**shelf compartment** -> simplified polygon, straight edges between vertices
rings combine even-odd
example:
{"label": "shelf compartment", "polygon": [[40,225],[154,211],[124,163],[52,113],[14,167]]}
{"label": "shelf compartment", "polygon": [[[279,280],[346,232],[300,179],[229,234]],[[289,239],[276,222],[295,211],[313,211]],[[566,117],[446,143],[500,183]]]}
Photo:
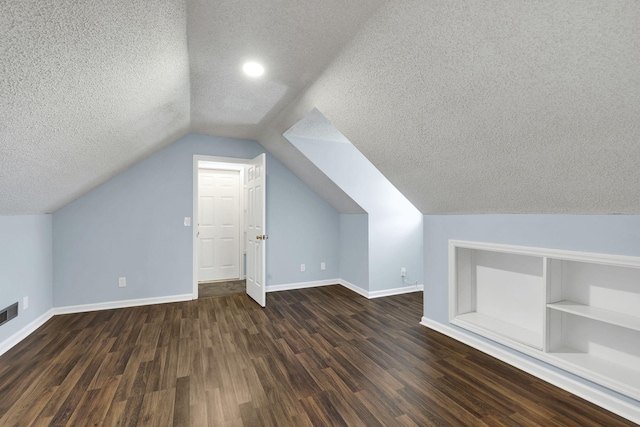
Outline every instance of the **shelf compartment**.
{"label": "shelf compartment", "polygon": [[640,311],[640,257],[623,256],[450,240],[449,245],[449,321],[453,324],[579,376],[621,394],[640,401]]}
{"label": "shelf compartment", "polygon": [[608,359],[601,358],[593,355],[570,348],[562,348],[546,354],[545,360],[561,368],[602,385],[608,388],[640,401],[640,370],[634,369],[627,365],[622,365],[613,363]]}
{"label": "shelf compartment", "polygon": [[[567,301],[601,309],[637,317],[639,313],[640,301],[640,268],[634,268],[618,266],[595,264],[591,264],[587,262],[569,261],[559,261],[560,275],[560,280],[554,283],[557,292],[552,299],[547,300],[548,303]],[[604,314],[605,319],[611,317]]]}
{"label": "shelf compartment", "polygon": [[591,306],[570,301],[565,300],[555,303],[547,304],[547,308],[583,317],[638,331],[640,331],[640,317]]}
{"label": "shelf compartment", "polygon": [[538,349],[542,349],[543,337],[542,333],[532,331],[478,312],[471,312],[456,316],[451,323],[491,339],[498,342],[504,343],[503,338],[513,341]]}

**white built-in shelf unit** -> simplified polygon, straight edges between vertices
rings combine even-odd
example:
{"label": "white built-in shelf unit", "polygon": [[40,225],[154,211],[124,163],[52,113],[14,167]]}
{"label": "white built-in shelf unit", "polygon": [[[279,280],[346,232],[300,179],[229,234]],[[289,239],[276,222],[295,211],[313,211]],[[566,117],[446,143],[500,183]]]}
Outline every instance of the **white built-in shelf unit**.
{"label": "white built-in shelf unit", "polygon": [[450,240],[449,245],[449,314],[451,323],[551,364],[634,399],[640,400],[640,257],[634,257]]}

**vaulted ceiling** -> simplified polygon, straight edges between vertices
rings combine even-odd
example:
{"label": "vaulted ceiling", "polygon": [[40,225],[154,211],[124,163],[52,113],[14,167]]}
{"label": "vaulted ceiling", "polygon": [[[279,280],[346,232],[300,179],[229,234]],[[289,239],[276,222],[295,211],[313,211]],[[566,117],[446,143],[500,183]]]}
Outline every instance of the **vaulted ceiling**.
{"label": "vaulted ceiling", "polygon": [[[189,132],[256,139],[338,209],[349,212],[348,202],[334,194],[324,178],[281,135],[316,107],[424,213],[640,213],[640,2],[593,0],[521,2],[507,0],[453,1],[291,1],[135,0],[38,2],[34,0],[0,0],[0,215],[51,212]],[[262,61],[268,71],[261,79],[250,80],[241,75],[240,67],[247,58]]]}

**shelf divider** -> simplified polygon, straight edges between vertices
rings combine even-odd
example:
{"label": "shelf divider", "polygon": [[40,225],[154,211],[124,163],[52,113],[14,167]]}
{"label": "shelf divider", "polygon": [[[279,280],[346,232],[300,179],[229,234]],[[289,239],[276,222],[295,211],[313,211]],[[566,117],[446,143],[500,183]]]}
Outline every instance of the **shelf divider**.
{"label": "shelf divider", "polygon": [[574,302],[565,300],[559,302],[547,304],[548,309],[556,310],[591,319],[619,326],[638,331],[640,331],[640,317],[617,312]]}

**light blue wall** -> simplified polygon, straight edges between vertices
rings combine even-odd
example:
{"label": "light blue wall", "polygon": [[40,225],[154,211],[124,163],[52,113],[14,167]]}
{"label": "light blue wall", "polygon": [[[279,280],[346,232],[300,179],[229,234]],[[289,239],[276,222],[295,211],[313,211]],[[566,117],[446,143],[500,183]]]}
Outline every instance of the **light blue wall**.
{"label": "light blue wall", "polygon": [[[27,325],[53,308],[52,283],[52,220],[51,215],[35,215],[31,216],[16,216],[0,217],[0,310],[16,302],[20,303],[18,317],[0,326],[0,344]],[[23,297],[29,297],[29,308],[24,311],[23,304]]]}
{"label": "light blue wall", "polygon": [[[188,294],[192,294],[192,228],[183,226],[183,217],[192,217],[193,156],[197,154],[250,159],[265,151],[257,142],[200,135],[188,135],[56,212],[53,216],[54,266],[54,306],[59,307],[95,303]],[[337,256],[339,219],[338,214],[273,157],[267,155],[267,234],[271,235],[267,243],[267,286],[305,280],[319,280],[337,270]],[[335,270],[321,273],[310,268],[303,277],[299,272],[299,258],[311,265],[324,261]],[[119,276],[127,276],[127,287],[118,288]],[[313,234],[313,239],[306,238],[304,232]]]}
{"label": "light blue wall", "polygon": [[[424,316],[440,323],[448,324],[448,240],[452,239],[590,252],[636,256],[640,256],[640,216],[612,215],[463,215],[440,216],[427,215],[424,219],[424,234],[425,242],[424,251],[425,261]],[[640,403],[593,384],[555,368],[549,367],[554,371],[580,382],[586,383],[603,392],[620,398],[640,407]],[[545,365],[536,359],[518,353],[521,357],[539,364]],[[484,340],[513,353],[516,352],[493,342]],[[460,328],[463,333],[473,334]]]}
{"label": "light blue wall", "polygon": [[[369,213],[370,287],[369,291],[376,291],[404,287],[410,282],[414,285],[423,283],[423,232],[422,215],[418,211],[416,216],[414,211],[401,216],[391,212]],[[402,268],[406,268],[406,279],[402,278],[400,274]]]}
{"label": "light blue wall", "polygon": [[[267,162],[267,219],[269,239],[267,241],[267,284],[272,285],[304,282],[339,278],[339,244],[340,222],[338,212],[312,191],[281,163],[269,156]],[[320,262],[325,262],[326,270],[321,270]],[[305,264],[305,272],[300,271],[300,264]]]}
{"label": "light blue wall", "polygon": [[340,278],[367,291],[369,290],[369,256],[368,233],[368,214],[340,214],[340,246],[339,250],[340,258]]}
{"label": "light blue wall", "polygon": [[422,224],[423,216],[352,143],[307,138],[288,135],[287,139],[307,157],[348,195],[368,212],[369,234],[369,292],[406,286],[399,272],[403,267],[407,269],[407,280],[422,283],[423,265],[423,228]]}

